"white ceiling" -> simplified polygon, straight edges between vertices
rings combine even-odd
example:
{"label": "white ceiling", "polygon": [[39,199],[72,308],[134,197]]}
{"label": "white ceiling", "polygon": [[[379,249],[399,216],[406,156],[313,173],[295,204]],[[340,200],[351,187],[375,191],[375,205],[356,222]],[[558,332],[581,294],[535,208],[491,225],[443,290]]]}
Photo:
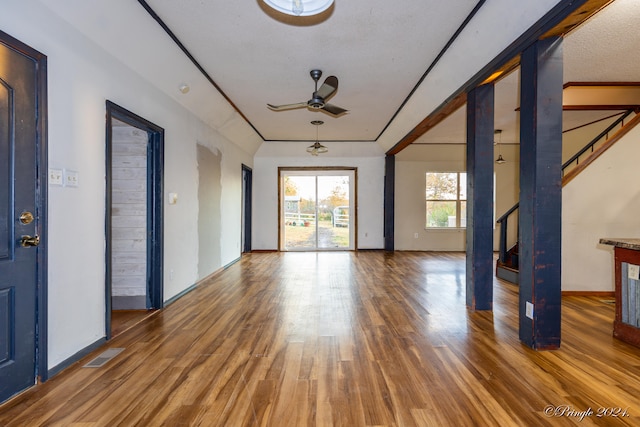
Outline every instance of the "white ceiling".
{"label": "white ceiling", "polygon": [[[564,66],[564,82],[640,82],[640,32],[636,30],[640,21],[640,3],[636,0],[617,0],[570,33],[565,36],[563,44]],[[501,142],[506,144],[519,143],[519,125],[517,109],[519,105],[519,68],[497,82],[495,88],[495,128],[503,130]],[[466,122],[465,109],[461,108],[436,127],[419,138],[415,143],[464,143],[466,139]],[[609,116],[616,112],[608,110],[598,111],[565,111],[563,115],[563,129],[567,130]],[[640,104],[640,95],[637,89],[626,89],[625,93],[615,94],[620,104]],[[591,100],[582,99],[582,104],[609,104],[600,94],[595,94]]]}
{"label": "white ceiling", "polygon": [[[326,124],[318,131],[323,139],[372,141],[378,137],[443,47],[474,7],[478,0],[403,0],[400,8],[396,2],[373,0],[337,0],[320,22],[314,25],[293,25],[283,22],[258,0],[248,1],[199,1],[147,0],[149,4],[265,140],[306,140],[315,138],[315,128],[310,124],[310,120],[323,120]],[[285,104],[308,101],[314,89],[314,83],[309,74],[311,69],[320,69],[324,72],[320,82],[330,75],[339,77],[339,90],[329,102],[349,110],[348,114],[338,118],[305,109],[277,112],[269,111],[265,104]]]}
{"label": "white ceiling", "polygon": [[[264,141],[308,141],[314,139],[316,130],[309,121],[325,120],[318,133],[322,141],[377,141],[384,152],[390,148],[554,6],[559,0],[514,1],[510,0],[406,0],[390,2],[386,0],[339,0],[316,22],[306,17],[299,26],[293,18],[283,20],[263,5],[262,0],[146,0],[149,6],[175,35],[216,85],[206,80],[154,19],[136,0],[114,0],[107,2],[80,0],[40,0],[99,45],[160,88],[232,141],[253,152]],[[636,0],[617,0],[594,18],[565,38],[565,81],[640,81],[640,55],[637,26],[640,21],[640,3]],[[329,75],[337,75],[340,87],[330,103],[349,109],[348,114],[335,118],[324,113],[305,109],[276,112],[267,109],[266,103],[283,104],[307,101],[314,89],[309,71],[316,68],[324,71],[320,83]],[[496,84],[496,127],[504,129],[503,142],[517,142],[518,73],[514,72]],[[418,142],[464,143],[464,108],[421,137]],[[477,12],[456,39],[443,51],[454,34],[477,5]],[[178,89],[184,82],[192,88],[184,95]],[[573,121],[585,120],[577,113]]]}

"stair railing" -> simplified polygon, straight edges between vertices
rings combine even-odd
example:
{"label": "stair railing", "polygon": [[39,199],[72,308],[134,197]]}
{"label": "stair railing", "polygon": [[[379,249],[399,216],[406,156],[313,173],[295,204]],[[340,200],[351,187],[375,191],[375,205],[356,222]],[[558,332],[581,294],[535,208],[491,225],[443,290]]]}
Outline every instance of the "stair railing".
{"label": "stair railing", "polygon": [[624,120],[635,110],[631,109],[627,111],[604,130],[591,141],[588,143],[579,151],[562,165],[562,174],[564,177],[565,170],[575,162],[575,166],[579,165],[579,160],[582,155],[589,151],[593,153],[595,149],[595,145],[602,140],[608,139],[610,132],[614,129],[619,126],[621,127],[624,126]]}
{"label": "stair railing", "polygon": [[508,221],[509,217],[517,211],[519,207],[519,203],[517,203],[499,218],[495,221],[500,224],[500,231],[499,250],[498,259],[500,263],[505,263],[508,249],[507,248],[507,239]]}
{"label": "stair railing", "polygon": [[[589,150],[592,152],[594,151],[594,146],[604,138],[608,140],[608,134],[618,126],[624,126],[624,120],[636,110],[631,109],[626,112],[581,149],[580,151],[565,162],[562,166],[562,173],[564,177],[565,169],[574,163],[578,166],[580,157]],[[519,208],[519,203],[517,203],[507,211],[496,221],[500,226],[499,250],[498,259],[502,264],[506,261],[508,250],[508,227],[509,219]]]}

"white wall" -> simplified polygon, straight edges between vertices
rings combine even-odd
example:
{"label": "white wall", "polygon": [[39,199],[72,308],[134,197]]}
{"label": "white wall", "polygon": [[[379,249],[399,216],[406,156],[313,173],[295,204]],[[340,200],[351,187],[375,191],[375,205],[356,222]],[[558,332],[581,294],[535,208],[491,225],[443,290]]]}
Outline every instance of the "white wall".
{"label": "white wall", "polygon": [[[395,246],[396,250],[465,251],[466,231],[461,229],[425,229],[426,216],[425,197],[425,172],[466,172],[466,144],[412,145],[397,156],[395,191]],[[518,201],[519,163],[519,145],[503,144],[500,150],[507,163],[495,165],[494,169],[496,176],[496,218],[500,216],[514,205]],[[499,230],[496,225],[494,236],[494,250],[498,249]]]}
{"label": "white wall", "polygon": [[[77,171],[79,175],[79,188],[49,187],[48,247],[49,253],[48,289],[49,299],[48,350],[49,366],[54,367],[105,335],[104,225],[105,221],[105,100],[110,100],[165,129],[165,201],[164,296],[167,300],[193,285],[197,279],[197,206],[198,179],[196,153],[196,143],[216,148],[222,154],[221,177],[221,267],[240,256],[241,163],[252,166],[252,156],[239,148],[185,109],[174,99],[107,53],[72,27],[41,3],[30,0],[4,2],[0,19],[0,29],[48,56],[48,132],[49,166]],[[170,192],[178,193],[178,204],[168,206],[166,194]],[[104,19],[118,21],[117,16]]]}
{"label": "white wall", "polygon": [[613,247],[598,244],[601,237],[623,237],[636,238],[640,237],[640,224],[638,220],[640,209],[640,186],[637,175],[637,164],[640,157],[640,126],[637,126],[563,188],[562,259],[562,289],[569,291],[613,291]]}
{"label": "white wall", "polygon": [[383,227],[384,183],[384,155],[377,144],[368,142],[322,142],[329,148],[329,152],[315,157],[305,152],[308,142],[265,142],[256,153],[253,172],[253,198],[254,206],[252,222],[253,241],[251,246],[255,250],[278,250],[278,167],[357,167],[358,217],[358,249],[380,249],[384,248]]}

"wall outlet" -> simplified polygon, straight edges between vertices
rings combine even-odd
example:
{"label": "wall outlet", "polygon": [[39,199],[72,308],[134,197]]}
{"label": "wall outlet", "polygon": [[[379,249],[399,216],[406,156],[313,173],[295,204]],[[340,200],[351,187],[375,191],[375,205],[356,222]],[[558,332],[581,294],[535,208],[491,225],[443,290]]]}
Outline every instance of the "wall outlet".
{"label": "wall outlet", "polygon": [[419,238],[419,234],[417,233],[418,232],[414,233],[414,238],[417,239]]}
{"label": "wall outlet", "polygon": [[534,305],[530,302],[527,301],[526,304],[526,317],[533,320],[534,312]]}

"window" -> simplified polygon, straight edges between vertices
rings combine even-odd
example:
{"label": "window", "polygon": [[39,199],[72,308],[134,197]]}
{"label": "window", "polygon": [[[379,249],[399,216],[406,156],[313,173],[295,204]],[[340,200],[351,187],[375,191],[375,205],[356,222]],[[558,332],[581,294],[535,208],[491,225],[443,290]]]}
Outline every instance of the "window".
{"label": "window", "polygon": [[426,172],[426,228],[466,228],[466,200],[467,196],[466,191],[466,173],[462,172],[446,172],[442,173],[430,172]]}

